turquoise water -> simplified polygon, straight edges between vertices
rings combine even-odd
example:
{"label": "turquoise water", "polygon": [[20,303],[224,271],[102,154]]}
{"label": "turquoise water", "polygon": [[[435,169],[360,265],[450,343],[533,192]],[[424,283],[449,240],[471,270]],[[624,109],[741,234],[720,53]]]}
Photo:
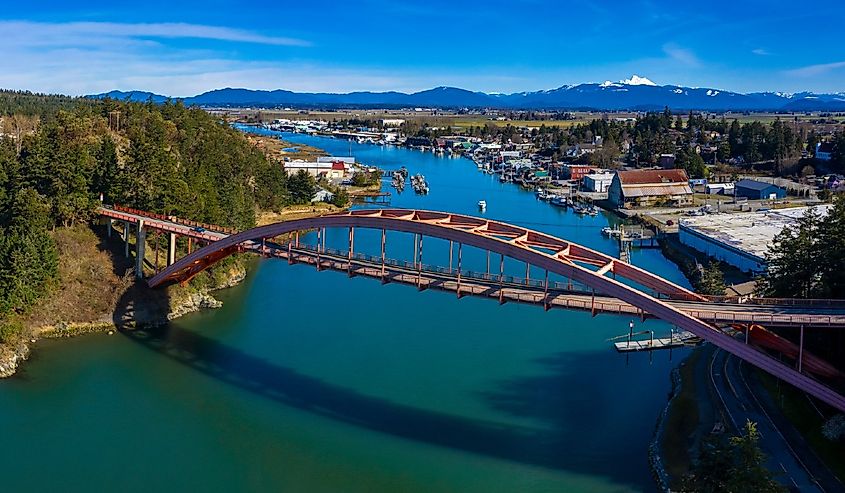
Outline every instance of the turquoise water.
{"label": "turquoise water", "polygon": [[[38,343],[32,359],[17,377],[0,382],[0,466],[5,491],[82,491],[119,489],[125,491],[201,491],[266,490],[299,492],[568,491],[653,491],[645,453],[657,417],[669,391],[669,371],[686,352],[622,355],[612,352],[606,339],[627,331],[628,318],[563,311],[471,298],[457,300],[453,294],[390,285],[273,260],[260,260],[242,285],[218,294],[224,308],[186,316],[159,332],[92,336]],[[477,214],[477,200],[488,201],[487,216],[546,231],[613,254],[616,246],[599,232],[613,217],[582,218],[534,199],[534,195],[478,172],[472,162],[401,149],[352,144],[353,154],[364,163],[426,174],[432,193],[422,198],[409,191],[392,197],[392,205]],[[680,273],[655,250],[634,251],[633,262],[686,285]],[[289,134],[286,139],[347,155],[349,142]],[[395,234],[388,236],[388,256],[410,257],[412,237]],[[441,262],[449,258],[445,242],[425,239],[424,262]],[[378,250],[378,233],[356,231],[356,251]],[[468,268],[484,270],[484,254],[465,251]],[[344,247],[346,231],[329,232],[329,245]],[[666,324],[649,320],[643,326],[668,333]],[[524,266],[510,261],[506,269],[519,276]]]}

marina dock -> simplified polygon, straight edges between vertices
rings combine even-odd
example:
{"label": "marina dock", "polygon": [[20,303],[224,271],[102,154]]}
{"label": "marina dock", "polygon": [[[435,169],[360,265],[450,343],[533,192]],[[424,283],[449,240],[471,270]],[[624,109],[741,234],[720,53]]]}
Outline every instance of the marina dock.
{"label": "marina dock", "polygon": [[633,339],[616,342],[614,344],[615,349],[619,352],[648,351],[652,350],[667,349],[695,345],[702,341],[700,338],[688,332],[676,332],[667,338],[653,338],[642,340],[633,340]]}

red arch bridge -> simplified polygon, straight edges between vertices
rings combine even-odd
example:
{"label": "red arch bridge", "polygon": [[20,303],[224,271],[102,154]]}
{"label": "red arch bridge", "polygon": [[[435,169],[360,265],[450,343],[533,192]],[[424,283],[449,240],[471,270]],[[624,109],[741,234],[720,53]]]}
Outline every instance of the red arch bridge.
{"label": "red arch bridge", "polygon": [[[842,384],[842,373],[803,349],[804,329],[833,330],[845,328],[845,306],[833,300],[746,299],[702,296],[638,267],[586,247],[547,234],[498,221],[442,212],[391,209],[359,210],[265,225],[241,232],[116,206],[100,208],[99,214],[106,220],[110,236],[116,223],[121,223],[128,256],[130,232],[136,231],[136,276],[143,278],[147,233],[168,236],[165,266],[159,269],[156,249],[155,274],[147,282],[152,288],[175,282],[184,283],[223,258],[238,252],[250,252],[313,265],[319,270],[341,270],[348,274],[413,285],[420,289],[439,289],[455,292],[459,298],[468,295],[542,305],[546,310],[554,307],[589,310],[593,313],[615,313],[658,318],[712,343],[834,407],[845,412],[845,397],[813,376],[835,379]],[[387,231],[414,234],[413,262],[394,261],[385,256]],[[449,267],[429,266],[422,263],[422,244],[425,236],[449,241]],[[381,254],[374,256],[355,253],[355,228],[373,229],[381,232]],[[487,272],[471,273],[462,266],[464,245],[487,251]],[[348,229],[348,250],[342,252],[325,248],[326,228]],[[800,327],[801,341],[798,346],[761,328],[765,326]],[[505,256],[526,264],[526,277],[518,278],[504,274]],[[794,364],[784,363],[754,343],[772,340],[777,343],[766,345],[790,356]],[[188,254],[180,259],[175,258],[177,236],[188,237]],[[299,232],[316,230],[317,245],[300,244]],[[746,336],[737,337],[719,327],[741,328]],[[530,279],[530,266],[544,273],[539,279]],[[550,282],[549,273],[564,277],[566,282]],[[491,273],[491,252],[495,266]],[[193,242],[200,247],[192,252]]]}

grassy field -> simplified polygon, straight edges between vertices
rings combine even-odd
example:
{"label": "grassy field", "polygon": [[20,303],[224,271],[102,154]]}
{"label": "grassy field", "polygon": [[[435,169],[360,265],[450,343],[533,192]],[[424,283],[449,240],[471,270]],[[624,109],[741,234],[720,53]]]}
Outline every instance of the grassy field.
{"label": "grassy field", "polygon": [[314,217],[344,210],[329,203],[319,202],[306,205],[300,205],[285,207],[281,212],[263,211],[259,212],[257,216],[257,226],[261,226],[274,223]]}
{"label": "grassy field", "polygon": [[411,122],[439,127],[445,127],[450,126],[460,128],[490,124],[498,126],[514,126],[537,127],[541,125],[567,127],[586,122],[596,118],[601,118],[602,114],[598,113],[573,113],[575,119],[569,120],[507,120],[501,121],[482,115],[462,115],[425,112],[389,112],[377,110],[313,111],[304,112],[292,111],[253,110],[239,112],[244,116],[256,117],[260,112],[261,119],[266,122],[278,119],[303,120],[323,120],[327,121],[353,119],[367,119],[371,120],[392,119],[401,119]]}
{"label": "grassy field", "polygon": [[[329,155],[324,150],[314,147],[302,144],[296,144],[272,137],[249,134],[245,134],[246,138],[264,152],[265,155],[272,159],[281,159],[288,158],[292,160],[300,159],[306,161],[314,161],[317,157]],[[296,152],[284,151],[284,149],[295,148]]]}

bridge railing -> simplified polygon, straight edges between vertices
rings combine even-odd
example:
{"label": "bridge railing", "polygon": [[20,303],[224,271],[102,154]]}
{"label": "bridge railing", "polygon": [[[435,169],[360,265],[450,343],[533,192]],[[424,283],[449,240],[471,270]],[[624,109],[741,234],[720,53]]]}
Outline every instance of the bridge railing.
{"label": "bridge railing", "polygon": [[193,227],[201,227],[207,230],[231,235],[238,233],[238,229],[227,227],[179,218],[173,215],[168,215],[131,208],[115,204],[111,206],[112,210],[171,222]]}
{"label": "bridge railing", "polygon": [[[545,281],[516,276],[477,272],[469,270],[461,270],[461,278],[490,282],[500,282],[508,284],[517,284],[538,289],[544,289]],[[455,275],[458,270],[435,265],[425,264],[415,264],[411,262],[389,258],[385,258],[384,263],[388,266],[420,271],[426,273],[444,275]],[[558,291],[579,292],[591,295],[592,291],[576,282],[566,283],[551,280],[547,289]],[[318,249],[315,245],[301,245],[297,249],[339,257],[349,258],[349,252],[342,250],[331,248]],[[353,253],[351,259],[376,264],[382,263],[382,257],[360,253]]]}
{"label": "bridge railing", "polygon": [[719,296],[707,295],[706,298],[710,301],[718,303],[743,304],[773,306],[793,306],[810,307],[814,306],[821,307],[837,307],[845,309],[845,300],[837,299],[812,299],[790,298],[772,298],[748,296]]}

